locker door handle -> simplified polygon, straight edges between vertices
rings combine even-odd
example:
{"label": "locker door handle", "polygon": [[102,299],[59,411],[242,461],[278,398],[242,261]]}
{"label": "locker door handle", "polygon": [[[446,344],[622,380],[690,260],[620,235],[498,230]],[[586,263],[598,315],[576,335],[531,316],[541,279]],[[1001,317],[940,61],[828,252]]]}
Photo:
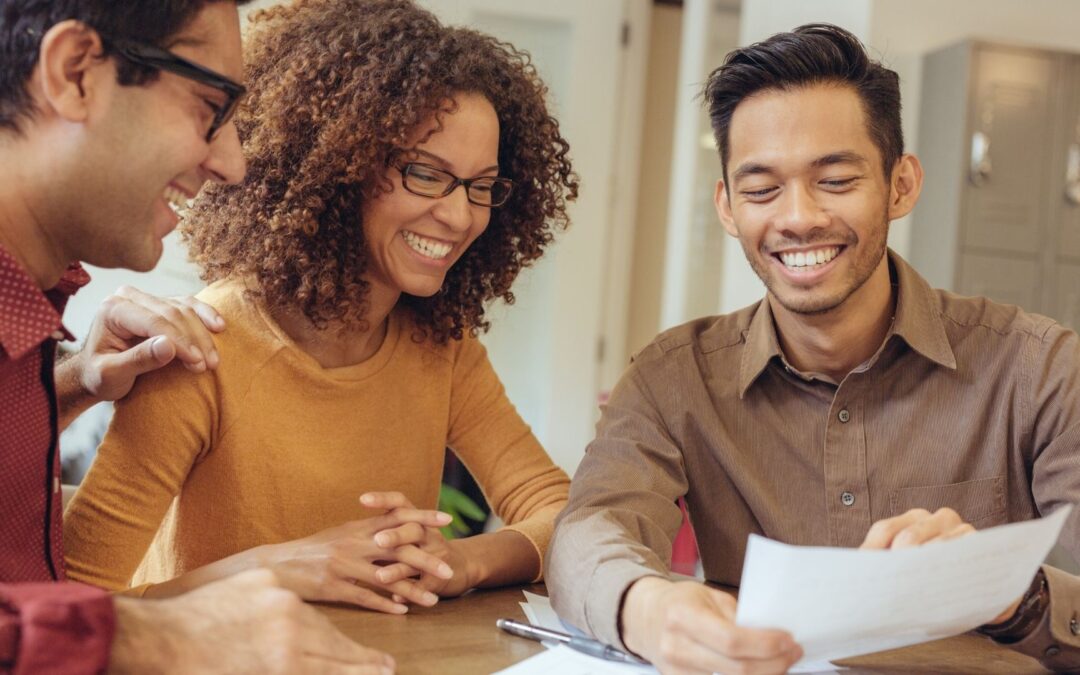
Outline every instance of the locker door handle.
{"label": "locker door handle", "polygon": [[1080,205],[1080,144],[1074,143],[1068,147],[1067,157],[1065,183],[1065,197],[1067,202],[1073,205]]}
{"label": "locker door handle", "polygon": [[981,187],[987,183],[991,176],[992,168],[992,163],[990,155],[990,139],[986,133],[979,131],[973,134],[971,146],[971,158],[969,179],[975,187]]}

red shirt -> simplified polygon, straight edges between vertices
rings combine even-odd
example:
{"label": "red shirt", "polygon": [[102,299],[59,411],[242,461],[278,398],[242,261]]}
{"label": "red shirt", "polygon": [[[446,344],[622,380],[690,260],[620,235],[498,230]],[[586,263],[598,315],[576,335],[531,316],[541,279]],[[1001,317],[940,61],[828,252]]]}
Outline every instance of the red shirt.
{"label": "red shirt", "polygon": [[73,339],[61,323],[61,315],[69,297],[90,280],[83,268],[73,264],[54,288],[43,293],[12,255],[0,246],[0,672],[94,673],[104,670],[116,622],[111,597],[99,590],[77,584],[40,582],[64,582],[65,576],[61,532],[62,506],[56,396],[53,373],[57,341]]}

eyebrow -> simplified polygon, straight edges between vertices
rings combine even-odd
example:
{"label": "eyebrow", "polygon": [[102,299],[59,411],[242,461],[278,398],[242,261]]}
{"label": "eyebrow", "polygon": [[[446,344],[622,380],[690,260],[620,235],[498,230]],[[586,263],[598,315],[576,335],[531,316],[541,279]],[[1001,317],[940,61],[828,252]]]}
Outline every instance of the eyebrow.
{"label": "eyebrow", "polygon": [[[449,169],[451,166],[450,162],[436,154],[417,148],[412,151],[417,154],[428,158],[442,165],[443,168]],[[499,165],[493,165],[483,169],[475,175],[479,175],[494,171],[495,173],[499,171]]]}
{"label": "eyebrow", "polygon": [[842,152],[831,153],[816,159],[810,164],[814,168],[822,168],[828,166],[839,164],[853,164],[863,166],[869,164],[868,160],[863,156],[853,151],[840,151]]}
{"label": "eyebrow", "polygon": [[[840,151],[816,158],[809,164],[813,168],[820,168],[840,164],[854,164],[862,167],[869,164],[868,160],[858,153],[851,151]],[[759,163],[751,162],[740,165],[732,174],[732,182],[754,175],[771,174],[775,173],[775,169],[771,166]]]}

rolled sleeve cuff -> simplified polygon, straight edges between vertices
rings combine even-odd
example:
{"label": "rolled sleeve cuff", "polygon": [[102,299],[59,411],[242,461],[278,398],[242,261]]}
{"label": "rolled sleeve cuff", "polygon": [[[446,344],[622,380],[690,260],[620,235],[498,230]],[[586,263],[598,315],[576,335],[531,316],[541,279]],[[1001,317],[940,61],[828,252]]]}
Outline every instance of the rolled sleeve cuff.
{"label": "rolled sleeve cuff", "polygon": [[1040,661],[1043,666],[1058,672],[1080,670],[1080,637],[1073,632],[1072,625],[1080,632],[1080,621],[1080,579],[1063,571],[1045,565],[1042,567],[1048,585],[1050,600],[1049,607],[1039,625],[1024,639],[1006,646]]}
{"label": "rolled sleeve cuff", "polygon": [[12,669],[13,675],[33,673],[60,673],[76,675],[105,672],[117,623],[112,597],[103,590],[75,583],[0,584],[0,612],[9,621],[17,625],[18,636]]}

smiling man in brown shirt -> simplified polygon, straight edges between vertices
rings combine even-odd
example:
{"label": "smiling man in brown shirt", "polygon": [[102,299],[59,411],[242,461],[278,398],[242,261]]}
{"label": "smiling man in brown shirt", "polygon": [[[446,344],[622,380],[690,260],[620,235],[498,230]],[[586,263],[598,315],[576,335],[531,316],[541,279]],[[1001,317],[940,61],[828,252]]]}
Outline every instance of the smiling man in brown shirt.
{"label": "smiling man in brown shirt", "polygon": [[[787,633],[734,627],[735,598],[697,583],[667,580],[672,541],[681,521],[676,499],[686,496],[707,580],[733,586],[740,580],[747,537],[751,532],[793,544],[888,548],[915,545],[1003,523],[1039,517],[1080,498],[1080,347],[1077,335],[1048,319],[1012,307],[933,289],[886,245],[889,222],[910,212],[918,199],[923,173],[916,157],[903,153],[898,76],[870,59],[856,37],[834,26],[814,25],[735,51],[711,76],[704,90],[725,173],[716,188],[717,213],[769,290],[765,300],[732,314],[697,320],[664,333],[638,355],[612,395],[574,482],[569,505],[560,519],[549,556],[547,579],[556,610],[598,637],[648,657],[664,673],[783,672],[802,652]],[[1022,597],[981,631],[1057,670],[1080,667],[1080,579],[1045,566]],[[1076,519],[1067,524],[1062,540],[1075,557],[1080,550]]]}

